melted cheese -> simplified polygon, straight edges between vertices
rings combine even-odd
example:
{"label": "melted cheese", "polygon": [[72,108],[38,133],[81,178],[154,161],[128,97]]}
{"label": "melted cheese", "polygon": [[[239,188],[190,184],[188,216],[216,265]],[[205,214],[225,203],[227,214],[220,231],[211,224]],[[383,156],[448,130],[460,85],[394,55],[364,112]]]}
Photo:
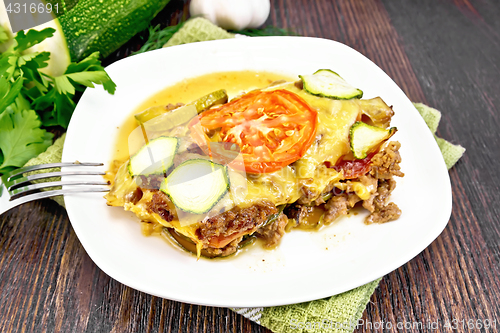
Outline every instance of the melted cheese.
{"label": "melted cheese", "polygon": [[333,166],[341,156],[350,153],[349,138],[349,131],[351,127],[361,114],[360,100],[336,100],[314,96],[297,87],[292,83],[286,83],[267,90],[286,89],[302,97],[318,114],[318,125],[316,135],[316,139],[303,157],[294,163],[278,171],[269,174],[251,175],[248,182],[248,193],[246,205],[250,205],[257,201],[264,199],[269,200],[277,205],[293,203],[299,199],[303,190],[307,190],[313,196],[318,197],[325,189],[330,184],[342,179],[342,174],[332,169],[325,167],[324,162],[329,161]]}
{"label": "melted cheese", "polygon": [[125,210],[133,212],[141,221],[146,222],[158,223],[166,227],[174,228],[179,233],[190,238],[198,244],[198,239],[195,232],[197,228],[197,224],[183,225],[177,220],[167,222],[154,212],[148,211],[147,204],[152,200],[153,192],[143,188],[143,194],[141,199],[137,202],[135,204],[127,200],[127,197],[136,190],[138,186],[135,181],[130,175],[127,167],[129,163],[123,163],[121,167],[117,171],[113,186],[110,192],[105,195],[108,205],[115,206],[122,206]]}
{"label": "melted cheese", "polygon": [[[343,177],[342,173],[326,167],[324,163],[328,160],[333,166],[339,158],[349,153],[349,131],[353,123],[361,118],[362,108],[367,103],[356,100],[335,100],[313,96],[298,88],[292,83],[285,83],[267,89],[286,89],[302,97],[318,114],[318,124],[315,141],[300,160],[275,172],[266,174],[248,174],[246,178],[236,174],[230,175],[232,185],[230,193],[216,207],[218,211],[230,209],[235,206],[246,207],[262,200],[268,200],[277,205],[293,203],[301,197],[304,191],[317,198],[331,184],[337,185]],[[190,238],[197,243],[198,248],[201,249],[201,244],[195,233],[199,219],[192,218],[192,224],[177,220],[166,222],[157,214],[148,211],[146,203],[152,199],[152,192],[144,190],[142,199],[134,205],[126,199],[137,187],[135,181],[131,178],[124,161],[122,167],[118,170],[113,188],[106,197],[109,205],[120,206],[135,213],[143,221],[152,222],[175,228],[177,232]],[[220,74],[214,74],[184,82],[144,102],[139,111],[147,107],[154,105],[189,101],[208,92],[228,86],[221,83],[213,84],[214,78],[224,77]],[[234,82],[239,82],[235,87],[241,90],[255,87],[258,80],[262,87],[263,81],[280,80],[280,76],[264,75],[255,80],[246,72],[240,75],[234,74]],[[122,144],[118,145],[117,157],[123,161],[128,157],[126,144],[128,136],[136,126],[131,116],[132,121],[128,121],[124,126],[119,139]],[[354,188],[359,197],[366,197],[369,191],[359,182]],[[242,76],[251,81],[246,86],[241,84]],[[197,85],[202,85],[201,91],[187,88]],[[207,86],[206,82],[213,82]]]}

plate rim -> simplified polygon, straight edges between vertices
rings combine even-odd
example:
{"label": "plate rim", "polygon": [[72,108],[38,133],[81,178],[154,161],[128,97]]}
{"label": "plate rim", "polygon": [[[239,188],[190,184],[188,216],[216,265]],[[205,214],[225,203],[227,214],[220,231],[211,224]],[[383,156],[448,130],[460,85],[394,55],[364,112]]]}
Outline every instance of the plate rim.
{"label": "plate rim", "polygon": [[[241,302],[229,304],[215,300],[202,299],[196,300],[173,296],[169,296],[131,284],[128,280],[116,276],[115,272],[102,265],[99,256],[85,246],[86,241],[79,227],[74,225],[75,218],[72,213],[73,197],[64,198],[69,203],[67,211],[74,230],[82,245],[92,260],[101,270],[114,279],[126,285],[143,292],[160,297],[178,301],[201,305],[235,307],[255,307],[285,305],[314,300],[339,294],[370,282],[389,273],[408,262],[424,250],[442,233],[450,218],[452,209],[452,196],[450,179],[443,158],[441,162],[437,161],[446,172],[446,189],[449,195],[443,199],[445,204],[436,220],[447,220],[436,224],[440,227],[435,227],[424,242],[418,244],[426,243],[425,247],[417,246],[401,260],[391,263],[389,270],[387,267],[369,275],[360,284],[358,280],[346,285],[342,290],[333,294],[319,292],[313,296],[291,297],[284,301],[276,302],[269,300],[265,302]],[[242,39],[231,39],[202,42],[175,46],[176,50],[186,50],[210,47],[214,48],[228,44],[245,43],[259,43],[259,40],[280,40],[285,39],[289,42],[294,39],[306,40],[320,43],[328,43],[355,53],[368,61],[391,80],[394,84],[405,97],[407,101],[411,103],[404,93],[384,71],[361,53],[344,44],[334,41],[320,38],[310,37],[281,36],[279,37],[257,37]],[[156,57],[157,55],[170,52],[168,48],[165,48],[126,58],[109,65],[106,70],[116,67],[131,61],[132,58],[141,57],[145,60],[149,57]],[[75,139],[72,135],[75,122],[78,117],[73,117],[69,125],[64,148],[71,147]],[[62,160],[68,160],[72,154],[69,149],[63,149]],[[435,151],[440,149],[436,143],[432,149]],[[90,91],[86,90],[82,98]],[[428,136],[432,136],[429,130]],[[75,114],[77,115],[78,105]]]}

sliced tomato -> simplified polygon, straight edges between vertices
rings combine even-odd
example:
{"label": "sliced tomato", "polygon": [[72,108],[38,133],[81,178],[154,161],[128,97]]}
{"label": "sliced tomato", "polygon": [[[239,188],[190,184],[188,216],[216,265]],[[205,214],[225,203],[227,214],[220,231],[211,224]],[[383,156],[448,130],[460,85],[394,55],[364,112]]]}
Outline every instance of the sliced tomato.
{"label": "sliced tomato", "polygon": [[367,157],[363,159],[346,160],[340,159],[333,168],[338,172],[342,171],[345,179],[354,179],[364,175],[370,170],[371,166],[371,161],[376,152],[371,152]]}
{"label": "sliced tomato", "polygon": [[210,142],[226,142],[238,145],[243,158],[245,171],[253,173],[267,173],[276,171],[294,162],[303,156],[314,140],[317,126],[317,112],[313,109],[299,96],[286,90],[276,90],[272,91],[254,91],[244,95],[239,98],[220,107],[208,110],[202,113],[190,123],[191,134],[196,143],[201,147],[210,147]]}
{"label": "sliced tomato", "polygon": [[245,230],[237,232],[236,232],[230,235],[224,235],[214,236],[210,238],[209,239],[209,246],[215,248],[223,248],[231,242],[241,236],[243,236],[250,233],[252,231],[250,230]]}

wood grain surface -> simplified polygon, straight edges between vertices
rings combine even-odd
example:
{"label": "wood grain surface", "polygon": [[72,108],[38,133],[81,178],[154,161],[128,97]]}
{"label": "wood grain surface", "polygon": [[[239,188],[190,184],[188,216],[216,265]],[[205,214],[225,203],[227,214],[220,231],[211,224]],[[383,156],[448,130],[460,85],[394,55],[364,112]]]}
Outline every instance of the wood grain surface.
{"label": "wood grain surface", "polygon": [[[374,294],[363,316],[364,323],[355,332],[500,332],[500,158],[500,2],[496,0],[364,0],[272,0],[271,15],[265,24],[290,29],[301,35],[327,38],[345,43],[367,56],[385,71],[403,90],[411,100],[425,103],[442,111],[443,117],[437,135],[467,147],[467,153],[450,172],[453,189],[453,212],[449,223],[441,235],[424,251],[408,263],[384,277]],[[49,199],[23,205],[0,216],[0,332],[271,332],[227,309],[191,305],[154,297],[129,288],[112,279],[97,268],[80,244],[70,224],[65,210]],[[188,16],[188,1],[173,0],[154,21],[163,25],[174,24]],[[140,34],[106,60],[107,64],[124,57],[142,45],[144,34]],[[496,328],[479,327],[484,320],[496,321]],[[458,325],[456,329],[445,327],[447,320]]]}

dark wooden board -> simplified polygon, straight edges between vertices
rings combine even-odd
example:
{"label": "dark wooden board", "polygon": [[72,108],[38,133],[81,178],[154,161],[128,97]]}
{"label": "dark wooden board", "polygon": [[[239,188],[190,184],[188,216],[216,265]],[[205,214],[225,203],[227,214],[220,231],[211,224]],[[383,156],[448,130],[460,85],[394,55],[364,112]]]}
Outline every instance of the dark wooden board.
{"label": "dark wooden board", "polygon": [[[500,119],[500,2],[493,0],[399,0],[336,0],[273,0],[271,14],[266,24],[291,29],[301,35],[328,38],[347,44],[364,54],[387,72],[413,101],[424,102],[444,112],[438,135],[467,147],[466,155],[450,172],[453,189],[453,212],[450,222],[443,232],[428,248],[407,264],[384,277],[363,315],[364,323],[355,332],[498,332],[500,325],[500,199],[500,136],[499,131]],[[197,306],[162,299],[133,290],[108,277],[90,259],[76,237],[65,211],[51,200],[42,200],[16,208],[0,216],[0,332],[271,332],[226,309]],[[188,1],[173,0],[154,22],[173,25],[187,16]],[[460,322],[496,320],[496,329],[461,328],[454,330],[444,327],[445,322],[455,320]],[[126,56],[141,45],[145,34],[140,34],[105,61],[109,63]],[[397,323],[407,324],[398,330]]]}

